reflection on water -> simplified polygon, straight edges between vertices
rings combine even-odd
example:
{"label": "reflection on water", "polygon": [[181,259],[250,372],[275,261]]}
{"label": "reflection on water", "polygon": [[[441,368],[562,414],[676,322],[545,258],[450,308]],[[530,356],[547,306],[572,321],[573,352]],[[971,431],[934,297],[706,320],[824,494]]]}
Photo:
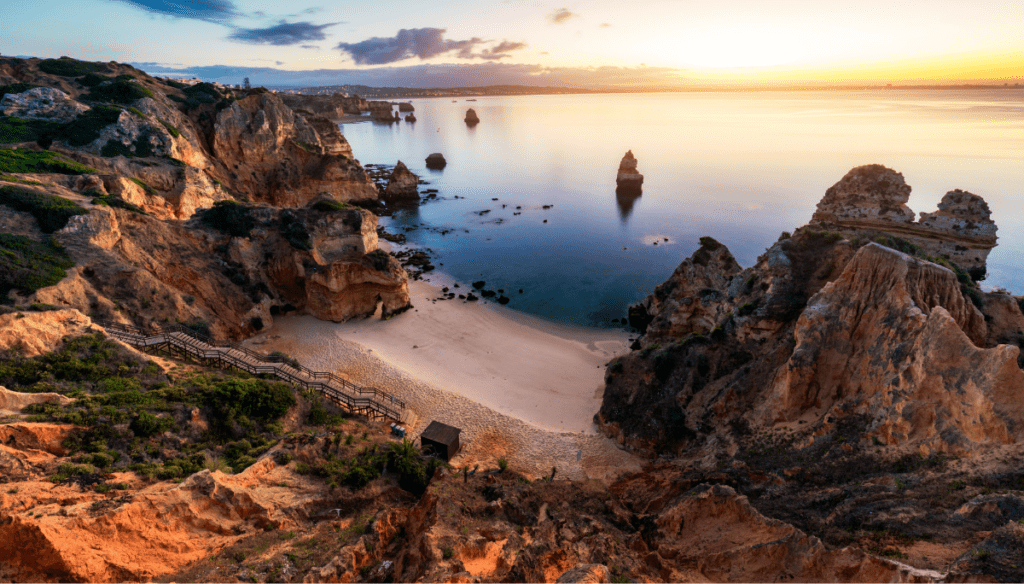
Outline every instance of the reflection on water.
{"label": "reflection on water", "polygon": [[[441,99],[414,100],[418,123],[342,125],[342,129],[362,163],[394,163],[400,159],[438,191],[440,200],[423,205],[417,214],[390,219],[394,231],[405,231],[409,241],[435,250],[439,269],[464,282],[485,279],[496,288],[525,290],[508,306],[564,322],[604,324],[625,314],[625,306],[648,295],[708,234],[727,244],[741,265],[748,266],[784,232],[806,223],[825,190],[856,165],[879,163],[902,172],[913,189],[909,205],[916,213],[933,211],[944,193],[957,187],[984,196],[999,227],[999,246],[990,254],[988,284],[1024,293],[1024,277],[1017,268],[1024,248],[1024,214],[1021,205],[1024,177],[1024,89],[972,91],[857,91],[481,97],[473,106],[481,121],[471,130],[463,121],[468,106]],[[643,198],[615,194],[615,176],[624,151],[632,149],[645,176]],[[442,152],[448,163],[443,172],[426,170],[425,157],[434,152]],[[649,234],[663,234],[678,245],[643,245]]]}
{"label": "reflection on water", "polygon": [[621,218],[623,222],[627,221],[632,212],[634,204],[641,196],[641,191],[630,189],[616,189],[616,200],[619,210]]}

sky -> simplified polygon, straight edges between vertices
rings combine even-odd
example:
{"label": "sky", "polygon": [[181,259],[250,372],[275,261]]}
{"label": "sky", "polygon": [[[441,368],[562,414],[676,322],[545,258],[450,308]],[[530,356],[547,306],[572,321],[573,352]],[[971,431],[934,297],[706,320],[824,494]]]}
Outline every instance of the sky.
{"label": "sky", "polygon": [[45,57],[70,56],[84,60],[129,62],[152,74],[198,76],[237,84],[247,73],[255,83],[268,85],[350,83],[425,87],[514,83],[537,85],[643,86],[656,87],[742,84],[1024,82],[1024,3],[1020,0],[863,0],[840,2],[828,0],[589,0],[585,1],[449,0],[440,3],[422,0],[312,0],[286,3],[252,0],[7,0],[0,16],[0,54]]}

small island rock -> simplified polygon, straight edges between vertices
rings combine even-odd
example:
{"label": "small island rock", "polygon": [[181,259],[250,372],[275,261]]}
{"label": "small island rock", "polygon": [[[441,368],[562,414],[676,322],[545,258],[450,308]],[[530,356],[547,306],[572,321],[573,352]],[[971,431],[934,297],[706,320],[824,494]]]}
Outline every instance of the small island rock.
{"label": "small island rock", "polygon": [[426,159],[426,167],[429,169],[441,169],[445,167],[447,163],[442,153],[431,153]]}
{"label": "small island rock", "polygon": [[467,110],[465,119],[465,123],[469,125],[474,125],[480,122],[480,120],[477,115],[474,109],[471,108]]}
{"label": "small island rock", "polygon": [[617,187],[617,192],[638,192],[641,190],[644,176],[637,171],[637,160],[630,150],[625,154],[620,163],[616,179]]}
{"label": "small island rock", "polygon": [[384,192],[384,198],[389,201],[408,200],[418,200],[419,196],[417,187],[419,180],[417,176],[409,170],[402,161],[399,160],[392,173],[387,186]]}

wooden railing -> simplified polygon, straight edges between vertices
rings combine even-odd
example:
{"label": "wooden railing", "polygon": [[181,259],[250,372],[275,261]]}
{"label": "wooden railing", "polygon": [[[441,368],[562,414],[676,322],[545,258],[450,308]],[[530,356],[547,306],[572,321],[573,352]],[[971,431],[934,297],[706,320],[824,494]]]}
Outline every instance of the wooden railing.
{"label": "wooden railing", "polygon": [[390,418],[400,423],[405,420],[406,402],[376,388],[358,386],[330,372],[319,372],[308,369],[293,359],[278,355],[270,356],[260,354],[237,343],[214,340],[188,327],[176,324],[152,329],[145,329],[129,324],[96,319],[96,324],[104,328],[108,334],[143,351],[177,351],[181,354],[202,360],[207,363],[233,367],[255,375],[273,375],[291,384],[319,392],[340,406],[350,411],[374,417]]}

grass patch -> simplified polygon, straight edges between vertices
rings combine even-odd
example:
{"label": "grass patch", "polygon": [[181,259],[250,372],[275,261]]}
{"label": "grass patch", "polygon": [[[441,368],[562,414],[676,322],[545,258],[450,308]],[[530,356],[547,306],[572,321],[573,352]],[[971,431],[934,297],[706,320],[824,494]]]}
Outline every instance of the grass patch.
{"label": "grass patch", "polygon": [[341,202],[330,199],[322,199],[312,205],[313,210],[321,212],[332,212],[347,209],[348,207],[346,203]]}
{"label": "grass patch", "polygon": [[97,72],[101,69],[98,64],[76,60],[66,57],[62,57],[59,59],[46,59],[40,62],[38,66],[39,70],[54,75],[68,77],[78,77]]}
{"label": "grass patch", "polygon": [[16,149],[0,149],[0,172],[19,173],[55,173],[72,175],[77,174],[95,173],[97,170],[66,159],[54,152],[31,150],[18,148]]}
{"label": "grass patch", "polygon": [[43,186],[45,184],[37,181],[24,179],[0,173],[0,181],[22,184],[26,185]]}
{"label": "grass patch", "polygon": [[113,78],[108,76],[102,75],[95,73],[89,73],[75,80],[80,84],[86,87],[94,87],[99,85],[104,82],[113,80]]}
{"label": "grass patch", "polygon": [[160,123],[165,127],[172,136],[172,137],[177,138],[180,136],[180,132],[175,126],[168,122],[160,118]]}
{"label": "grass patch", "polygon": [[142,180],[135,178],[130,178],[129,180],[134,183],[141,188],[149,195],[153,196],[157,195],[157,191]]}
{"label": "grass patch", "polygon": [[31,293],[37,289],[56,284],[67,275],[65,270],[75,265],[61,247],[54,243],[39,243],[22,236],[0,233],[0,300],[5,300],[12,289]]}
{"label": "grass patch", "polygon": [[11,186],[0,188],[0,205],[5,205],[19,211],[27,212],[33,215],[37,220],[41,229],[45,233],[52,233],[64,227],[72,216],[85,214],[89,211],[69,200],[61,197],[28,190],[18,187]]}
{"label": "grass patch", "polygon": [[110,83],[96,86],[92,90],[85,98],[92,101],[111,102],[123,104],[129,104],[146,97],[153,98],[153,92],[149,89],[133,81],[123,80],[118,80]]}

